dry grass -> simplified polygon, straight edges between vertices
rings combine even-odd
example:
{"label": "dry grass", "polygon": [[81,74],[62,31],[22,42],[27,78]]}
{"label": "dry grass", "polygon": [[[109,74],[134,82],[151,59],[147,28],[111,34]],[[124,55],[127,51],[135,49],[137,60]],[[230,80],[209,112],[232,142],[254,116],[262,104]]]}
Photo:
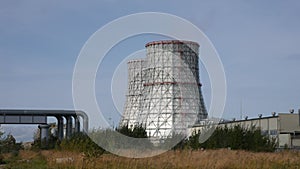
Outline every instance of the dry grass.
{"label": "dry grass", "polygon": [[[24,159],[32,159],[39,155],[45,156],[49,168],[63,168],[86,169],[95,168],[106,169],[154,169],[159,168],[170,169],[168,168],[189,169],[199,168],[208,169],[222,169],[231,168],[235,169],[246,168],[257,168],[261,169],[278,168],[300,168],[300,152],[287,152],[289,151],[274,153],[257,153],[251,152],[222,149],[218,150],[192,151],[170,151],[155,157],[138,159],[134,159],[116,156],[111,154],[105,154],[98,158],[85,158],[83,154],[71,152],[49,151],[42,151],[40,154],[35,152],[27,151],[21,151],[20,156]],[[64,163],[56,164],[56,158],[71,158],[72,160]]]}

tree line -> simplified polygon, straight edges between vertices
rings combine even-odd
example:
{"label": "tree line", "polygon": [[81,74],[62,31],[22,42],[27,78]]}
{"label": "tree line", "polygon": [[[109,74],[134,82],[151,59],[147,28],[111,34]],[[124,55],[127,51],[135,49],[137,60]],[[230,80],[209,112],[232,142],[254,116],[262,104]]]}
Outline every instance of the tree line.
{"label": "tree line", "polygon": [[254,126],[249,128],[245,128],[237,124],[236,126],[228,128],[227,126],[223,127],[217,127],[209,138],[205,142],[201,143],[199,141],[199,137],[201,137],[201,132],[194,132],[189,138],[184,141],[186,147],[194,150],[203,148],[206,149],[211,149],[228,148],[236,150],[243,150],[259,152],[263,151],[268,152],[274,151],[276,147],[276,139],[271,137],[267,135],[263,135],[260,129]]}
{"label": "tree line", "polygon": [[[239,125],[232,127],[217,127],[208,139],[202,142],[200,138],[205,134],[198,131],[193,133],[189,136],[183,136],[179,134],[173,134],[173,137],[165,139],[163,143],[166,145],[175,141],[178,143],[173,148],[173,150],[181,150],[186,149],[190,150],[209,149],[229,148],[234,150],[261,151],[274,151],[276,146],[276,140],[267,136],[262,134],[260,129],[255,127],[248,128],[244,128]],[[137,126],[132,129],[127,126],[121,126],[123,127],[112,129],[102,129],[93,131],[87,135],[83,133],[75,133],[68,139],[59,140],[56,136],[50,135],[47,145],[43,147],[45,140],[41,140],[37,137],[35,140],[32,147],[34,150],[47,149],[54,149],[72,151],[83,152],[85,155],[95,157],[107,152],[93,141],[97,140],[97,139],[107,146],[117,147],[124,147],[120,141],[118,140],[120,136],[113,134],[116,131],[129,137],[142,138],[148,140],[147,144],[138,144],[141,139],[136,139],[132,142],[130,142],[131,146],[127,147],[129,149],[133,147],[142,145],[146,149],[155,149],[155,147],[147,136],[146,130],[141,126]],[[10,135],[4,138],[2,133],[0,133],[0,154],[15,151],[19,151],[21,148],[21,143],[16,143],[16,140]]]}
{"label": "tree line", "polygon": [[[189,136],[183,136],[179,134],[173,134],[173,137],[165,139],[163,143],[168,147],[167,145],[175,142],[176,140],[177,144],[173,148],[173,150],[180,150],[187,149],[191,150],[208,149],[212,149],[227,148],[235,150],[244,150],[258,152],[270,152],[275,151],[276,145],[276,139],[268,136],[269,135],[263,135],[260,129],[254,126],[249,128],[245,128],[239,125],[232,127],[216,127],[208,139],[202,142],[200,138],[204,135],[199,131],[195,131]],[[126,136],[138,138],[147,138],[147,133],[145,129],[141,126],[137,126],[132,129],[127,126],[122,126],[124,127],[116,128],[115,130]],[[98,136],[103,140],[107,140],[106,146],[111,144],[111,146],[118,148],[118,144],[111,142],[119,139],[113,134],[112,130],[108,130],[96,131],[94,139]],[[150,140],[145,144],[141,144],[147,149],[155,149],[155,147]],[[138,143],[139,139],[136,139],[137,142],[130,143],[134,146],[141,146]],[[74,142],[75,147],[78,142]],[[89,136],[93,137],[92,135]]]}

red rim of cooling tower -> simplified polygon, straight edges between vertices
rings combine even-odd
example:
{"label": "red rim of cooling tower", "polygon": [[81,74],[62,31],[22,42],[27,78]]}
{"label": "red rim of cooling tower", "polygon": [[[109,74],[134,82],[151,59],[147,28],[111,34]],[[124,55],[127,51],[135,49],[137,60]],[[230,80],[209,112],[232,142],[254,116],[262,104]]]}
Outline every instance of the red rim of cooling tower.
{"label": "red rim of cooling tower", "polygon": [[165,40],[161,41],[155,41],[147,43],[145,46],[146,47],[153,45],[162,44],[190,44],[199,46],[200,45],[196,42],[190,41],[186,41],[182,40],[184,41],[178,40]]}

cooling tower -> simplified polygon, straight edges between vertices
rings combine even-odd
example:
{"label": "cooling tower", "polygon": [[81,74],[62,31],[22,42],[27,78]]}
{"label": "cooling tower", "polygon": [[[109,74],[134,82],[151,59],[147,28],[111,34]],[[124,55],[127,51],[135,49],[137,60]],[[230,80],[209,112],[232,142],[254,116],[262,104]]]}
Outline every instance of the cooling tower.
{"label": "cooling tower", "polygon": [[143,74],[144,60],[142,59],[135,59],[137,60],[132,60],[127,62],[128,68],[128,89],[126,97],[126,100],[124,108],[123,116],[120,122],[120,126],[127,126],[131,128],[132,128],[136,125],[137,121],[137,117],[141,110],[142,104],[143,81]]}
{"label": "cooling tower", "polygon": [[146,44],[147,55],[146,59],[132,60],[128,62],[128,91],[122,119],[119,126],[127,126],[131,128],[138,124],[144,126],[148,136],[153,139],[162,139],[171,137],[175,134],[186,134],[188,126],[193,125],[203,119],[207,118],[207,112],[204,103],[201,91],[201,84],[199,78],[199,60],[198,56],[199,50],[199,44],[189,41],[167,40],[169,41],[157,41]]}
{"label": "cooling tower", "polygon": [[170,137],[175,133],[178,134],[186,134],[187,127],[196,123],[201,119],[207,118],[207,114],[201,92],[201,85],[199,79],[199,71],[198,54],[199,46],[197,43],[188,41],[168,40],[169,41],[157,41],[146,44],[147,55],[145,65],[143,71],[143,77],[144,81],[143,86],[141,110],[138,116],[138,123],[142,124],[146,129],[148,136],[152,138],[156,138],[160,139]]}

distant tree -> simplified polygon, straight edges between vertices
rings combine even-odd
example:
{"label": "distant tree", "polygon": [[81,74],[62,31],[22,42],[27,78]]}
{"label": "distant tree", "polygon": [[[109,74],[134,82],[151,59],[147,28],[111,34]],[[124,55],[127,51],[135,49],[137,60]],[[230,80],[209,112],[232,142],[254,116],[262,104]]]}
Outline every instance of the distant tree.
{"label": "distant tree", "polygon": [[118,131],[120,133],[130,137],[139,138],[147,138],[147,133],[145,129],[145,128],[142,127],[142,125],[138,125],[133,128],[129,128],[126,124],[125,126],[121,126],[121,128],[117,128],[116,131]]}
{"label": "distant tree", "polygon": [[3,136],[4,132],[0,131],[0,141],[3,140]]}
{"label": "distant tree", "polygon": [[54,134],[50,132],[51,129],[49,129],[49,132],[48,140],[45,139],[41,140],[40,135],[40,129],[37,129],[34,133],[33,137],[34,141],[32,145],[32,150],[49,149],[53,149],[59,146],[60,142],[57,136],[53,135]]}
{"label": "distant tree", "polygon": [[21,148],[21,143],[16,143],[16,139],[10,134],[9,134],[5,137],[3,137],[4,133],[2,132],[0,132],[0,154],[3,153],[10,153],[12,152],[17,154],[18,152],[22,147]]}
{"label": "distant tree", "polygon": [[139,126],[135,126],[132,131],[132,137],[137,138],[147,138],[147,133],[145,129],[145,128],[142,127],[142,125],[137,125]]}
{"label": "distant tree", "polygon": [[253,127],[248,128],[244,128],[239,125],[237,125],[229,129],[226,125],[224,128],[218,127],[216,129],[210,137],[203,143],[201,143],[197,142],[197,138],[199,138],[199,133],[194,133],[188,138],[187,143],[188,147],[192,149],[206,148],[209,149],[226,148],[230,147],[232,149],[240,149],[252,151],[274,151],[275,149],[276,144],[275,140],[261,134],[261,130],[253,126]]}
{"label": "distant tree", "polygon": [[200,143],[199,141],[200,133],[201,132],[197,131],[198,132],[194,131],[191,136],[190,136],[186,142],[187,145],[186,146],[194,150],[196,150],[200,148]]}
{"label": "distant tree", "polygon": [[4,145],[3,142],[4,138],[3,137],[4,133],[0,131],[0,153],[1,155],[2,151]]}
{"label": "distant tree", "polygon": [[[146,138],[148,138],[147,134],[146,129],[141,126],[143,125],[137,125],[133,127],[135,128],[130,128],[126,125],[124,126],[119,127],[121,128],[116,128],[116,131],[120,133],[129,137],[138,138],[145,138],[143,139],[137,139],[121,138],[121,137],[122,136],[117,136],[113,134],[112,136],[115,137],[115,138],[111,138],[111,140],[116,140],[114,146],[117,147],[128,148],[132,148],[132,146],[133,144],[135,148],[144,149],[152,149],[153,147],[153,145],[149,139]],[[126,142],[128,144],[122,144],[122,142]],[[120,137],[120,138],[116,138],[117,137]]]}
{"label": "distant tree", "polygon": [[133,137],[133,133],[131,128],[128,127],[128,125],[124,125],[124,126],[119,127],[121,128],[116,128],[116,132],[117,131],[122,134],[130,137]]}

